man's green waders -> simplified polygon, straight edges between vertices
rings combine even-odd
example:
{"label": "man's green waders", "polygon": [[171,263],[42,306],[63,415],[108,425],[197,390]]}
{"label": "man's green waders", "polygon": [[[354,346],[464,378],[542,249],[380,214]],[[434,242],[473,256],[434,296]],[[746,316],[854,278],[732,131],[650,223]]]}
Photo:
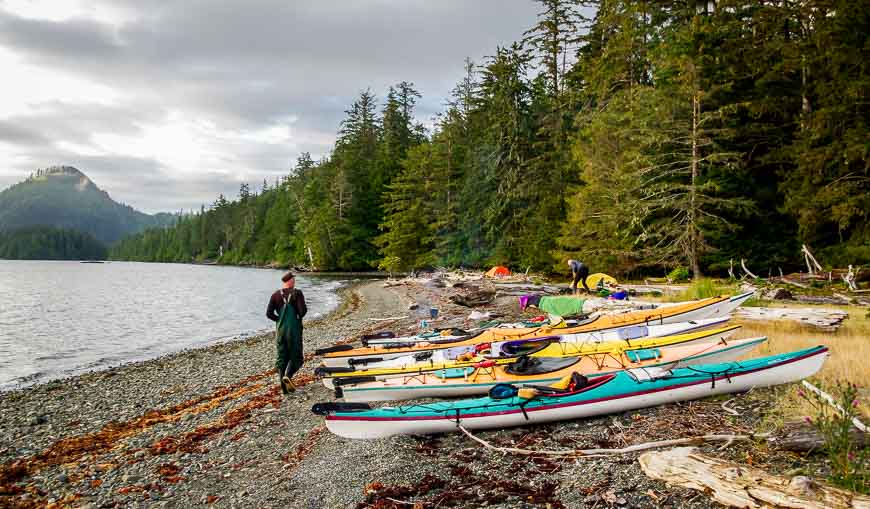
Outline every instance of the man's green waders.
{"label": "man's green waders", "polygon": [[279,374],[291,379],[296,372],[300,369],[303,363],[302,329],[302,321],[297,316],[296,308],[290,300],[285,298],[285,304],[282,309],[277,324],[276,333],[277,355],[276,368]]}

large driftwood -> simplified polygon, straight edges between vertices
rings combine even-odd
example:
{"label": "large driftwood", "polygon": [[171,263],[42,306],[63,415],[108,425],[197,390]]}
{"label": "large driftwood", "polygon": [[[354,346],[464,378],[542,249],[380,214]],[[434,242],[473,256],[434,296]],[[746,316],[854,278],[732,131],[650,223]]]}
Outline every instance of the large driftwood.
{"label": "large driftwood", "polygon": [[[824,438],[815,427],[802,421],[791,421],[784,424],[781,430],[778,431],[775,436],[768,439],[769,443],[777,449],[803,453],[821,451],[824,447]],[[853,428],[850,433],[851,437],[856,445],[862,447],[870,445],[870,435]]]}
{"label": "large driftwood", "polygon": [[745,264],[745,259],[741,259],[741,266],[745,273],[749,276],[754,279],[759,279],[759,277],[753,273],[749,271]]}
{"label": "large driftwood", "polygon": [[839,310],[802,308],[803,309],[787,308],[763,308],[742,306],[735,311],[736,318],[747,320],[761,320],[765,321],[776,320],[783,320],[796,321],[826,331],[835,331],[848,316],[846,312]]}
{"label": "large driftwood", "polygon": [[741,508],[794,508],[817,509],[870,509],[870,498],[813,481],[805,477],[790,478],[771,475],[760,469],[741,465],[701,454],[694,447],[681,447],[668,450],[643,453],[638,460],[644,473],[649,477],[703,492],[723,505]]}
{"label": "large driftwood", "polygon": [[802,246],[802,252],[805,257],[805,261],[807,265],[809,274],[813,275],[816,270],[821,273],[823,270],[821,266],[812,254],[807,246],[804,243]]}
{"label": "large driftwood", "polygon": [[491,290],[476,288],[464,293],[460,293],[449,297],[451,301],[457,304],[468,307],[473,307],[485,305],[491,303],[495,298],[495,292]]}
{"label": "large driftwood", "polygon": [[794,300],[803,303],[811,304],[834,305],[846,305],[850,304],[850,299],[841,297],[840,297],[835,294],[832,296],[818,296],[798,295],[794,296]]}
{"label": "large driftwood", "polygon": [[494,286],[500,296],[544,295],[557,295],[569,290],[567,286],[547,285],[536,285],[529,283],[506,283],[495,281]]}

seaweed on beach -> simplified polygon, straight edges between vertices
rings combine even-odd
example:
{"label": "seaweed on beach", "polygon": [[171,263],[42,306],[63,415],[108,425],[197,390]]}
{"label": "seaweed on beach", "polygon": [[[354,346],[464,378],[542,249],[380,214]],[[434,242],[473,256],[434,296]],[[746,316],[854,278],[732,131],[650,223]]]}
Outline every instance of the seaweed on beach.
{"label": "seaweed on beach", "polygon": [[276,385],[263,394],[257,395],[239,407],[232,410],[222,416],[218,421],[197,427],[195,430],[180,437],[168,436],[154,443],[151,447],[150,451],[152,455],[172,454],[178,451],[189,453],[203,453],[207,451],[200,444],[212,436],[233,429],[251,418],[254,410],[269,406],[278,407],[282,398],[279,389]]}
{"label": "seaweed on beach", "polygon": [[124,422],[109,422],[98,432],[65,438],[55,442],[41,453],[22,458],[0,465],[0,493],[17,494],[23,493],[17,484],[49,467],[78,462],[84,457],[107,453],[115,447],[120,441],[145,431],[158,424],[177,421],[183,416],[189,414],[195,415],[212,409],[228,400],[236,399],[262,387],[258,381],[274,374],[274,369],[265,372],[249,376],[233,384],[223,386],[208,394],[159,410],[151,410],[132,420]]}
{"label": "seaweed on beach", "polygon": [[282,457],[285,463],[287,468],[295,468],[302,462],[315,447],[322,434],[325,429],[325,425],[320,425],[309,431],[303,439],[300,444],[298,444],[294,450]]}

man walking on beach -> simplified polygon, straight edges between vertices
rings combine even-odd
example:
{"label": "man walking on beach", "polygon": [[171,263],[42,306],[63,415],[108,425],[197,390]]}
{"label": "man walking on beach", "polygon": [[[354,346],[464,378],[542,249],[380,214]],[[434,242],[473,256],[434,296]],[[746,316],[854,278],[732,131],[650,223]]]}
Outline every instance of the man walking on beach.
{"label": "man walking on beach", "polygon": [[582,283],[583,288],[588,292],[590,291],[586,283],[586,279],[589,275],[589,268],[583,263],[573,259],[569,259],[567,263],[571,270],[573,279],[571,285],[574,295],[579,293],[579,283]]}
{"label": "man walking on beach", "polygon": [[302,328],[302,318],[308,313],[303,293],[295,287],[295,277],[292,272],[288,272],[281,277],[283,284],[282,288],[272,294],[268,304],[266,315],[269,319],[276,322],[276,333],[277,355],[276,367],[283,395],[295,390],[291,380],[293,376],[301,367],[303,363]]}

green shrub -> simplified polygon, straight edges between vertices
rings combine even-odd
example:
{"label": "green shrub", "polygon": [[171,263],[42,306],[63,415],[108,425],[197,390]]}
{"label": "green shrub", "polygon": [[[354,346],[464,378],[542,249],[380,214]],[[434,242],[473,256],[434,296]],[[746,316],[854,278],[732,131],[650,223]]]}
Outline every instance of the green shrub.
{"label": "green shrub", "polygon": [[688,281],[689,277],[689,272],[688,268],[682,266],[678,266],[669,273],[667,277],[670,281],[675,282]]}

